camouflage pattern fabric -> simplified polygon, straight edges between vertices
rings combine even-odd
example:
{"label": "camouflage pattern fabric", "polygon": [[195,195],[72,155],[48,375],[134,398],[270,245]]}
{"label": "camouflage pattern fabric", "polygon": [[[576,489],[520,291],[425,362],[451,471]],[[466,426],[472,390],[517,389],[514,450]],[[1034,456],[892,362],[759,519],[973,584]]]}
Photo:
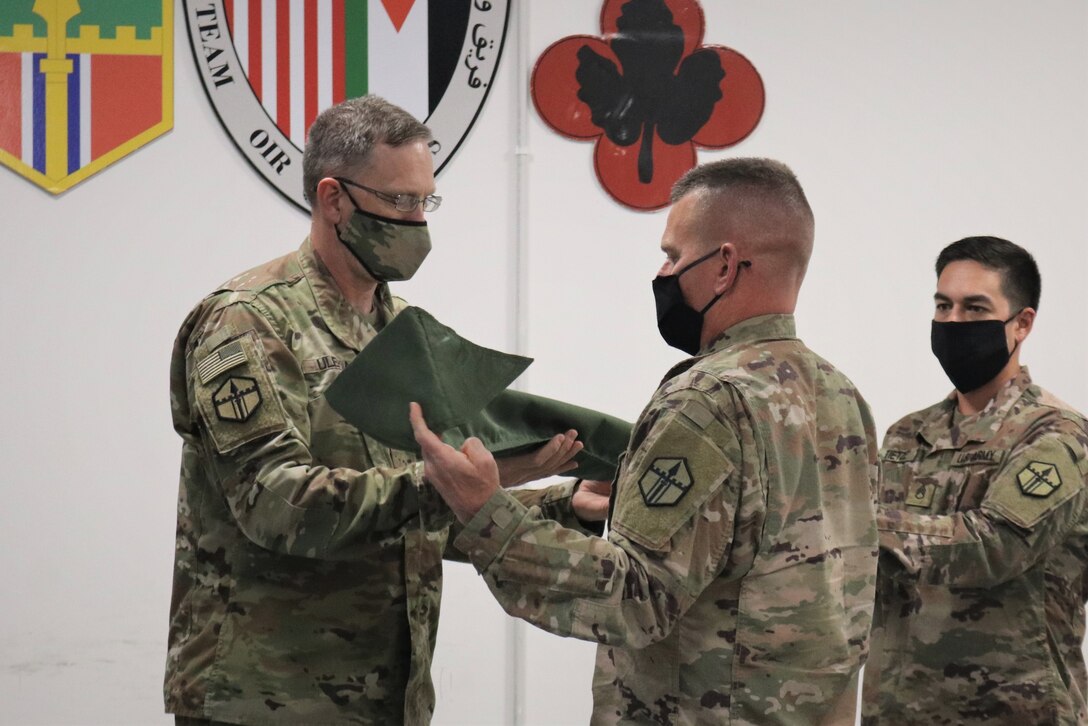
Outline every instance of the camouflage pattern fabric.
{"label": "camouflage pattern fabric", "polygon": [[431,250],[431,242],[427,223],[407,220],[393,220],[356,209],[349,222],[339,230],[341,240],[376,280],[385,281],[405,280],[411,278]]}
{"label": "camouflage pattern fabric", "polygon": [[793,316],[773,315],[750,319],[728,329],[703,354],[672,369],[638,420],[616,481],[614,510],[607,540],[572,532],[498,491],[456,538],[506,611],[553,633],[600,642],[593,686],[593,724],[853,724],[855,717],[858,673],[866,656],[876,576],[876,440],[868,407],[848,379],[795,338]]}
{"label": "camouflage pattern fabric", "polygon": [[[173,595],[164,693],[167,712],[189,717],[248,724],[427,724],[434,707],[434,691],[429,672],[438,620],[442,556],[459,554],[446,549],[452,517],[436,493],[422,483],[422,465],[410,454],[388,448],[361,433],[329,408],[322,393],[384,323],[406,306],[383,286],[377,290],[375,320],[363,319],[339,292],[307,240],[298,251],[237,276],[200,303],[186,319],[176,340],[170,373],[173,425],[183,439]],[[519,498],[576,527],[571,505],[572,482],[542,490],[517,491]]]}
{"label": "camouflage pattern fabric", "polygon": [[962,417],[956,411],[955,394],[927,409],[908,415],[889,429],[881,453],[880,571],[872,651],[865,678],[863,717],[864,724],[1088,724],[1085,695],[1088,684],[1082,652],[1088,567],[1088,518],[1085,479],[1088,474],[1088,422],[1079,414],[1032,383],[1028,370],[1024,368],[978,415]]}

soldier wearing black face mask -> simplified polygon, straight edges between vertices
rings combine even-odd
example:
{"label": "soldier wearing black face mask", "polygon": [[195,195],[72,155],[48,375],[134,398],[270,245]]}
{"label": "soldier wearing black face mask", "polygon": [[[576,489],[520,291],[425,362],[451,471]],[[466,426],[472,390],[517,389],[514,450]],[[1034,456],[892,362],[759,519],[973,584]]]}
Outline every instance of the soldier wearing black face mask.
{"label": "soldier wearing black face mask", "polygon": [[1088,423],[1083,416],[1034,384],[1019,358],[1039,306],[1040,276],[1031,255],[1013,243],[993,237],[971,237],[948,246],[939,256],[931,348],[956,389],[943,402],[905,417],[890,428],[881,451],[880,570],[870,658],[865,672],[863,724],[942,723],[976,724],[1013,723],[1078,724],[1088,722],[1088,682],[1083,655],[1085,585],[1088,576]]}
{"label": "soldier wearing black face mask", "polygon": [[429,431],[423,409],[413,408],[412,421],[427,477],[465,526],[453,544],[467,553],[506,612],[556,634],[598,643],[592,723],[776,724],[854,724],[859,673],[866,654],[877,569],[876,494],[876,438],[867,404],[846,376],[798,339],[793,314],[814,244],[815,218],[799,181],[786,165],[770,159],[730,158],[693,168],[676,183],[661,245],[665,259],[653,284],[659,331],[667,343],[691,355],[666,373],[636,424],[616,478],[608,538],[581,535],[516,502],[498,487],[490,454],[478,439],[454,450]]}

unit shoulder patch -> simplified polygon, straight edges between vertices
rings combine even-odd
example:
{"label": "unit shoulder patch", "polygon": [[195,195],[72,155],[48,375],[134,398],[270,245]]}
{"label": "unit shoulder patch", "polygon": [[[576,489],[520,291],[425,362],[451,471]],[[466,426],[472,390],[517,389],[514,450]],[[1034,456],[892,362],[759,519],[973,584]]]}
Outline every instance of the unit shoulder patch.
{"label": "unit shoulder patch", "polygon": [[1048,435],[1034,442],[1012,456],[1007,466],[997,473],[981,505],[983,509],[990,510],[1023,529],[1030,530],[1084,488],[1084,476],[1079,470],[1071,449],[1063,436]]}
{"label": "unit shoulder patch", "polygon": [[262,402],[262,398],[258,382],[252,378],[240,376],[236,377],[232,376],[225,381],[214,393],[212,399],[216,414],[220,420],[242,423],[248,420],[260,406]]}
{"label": "unit shoulder patch", "polygon": [[[651,550],[664,551],[668,549],[670,539],[687,523],[691,521],[734,471],[735,466],[726,452],[739,445],[734,434],[720,441],[693,427],[692,421],[679,412],[664,414],[654,425],[641,446],[628,457],[629,462],[616,486],[616,506],[610,526],[614,531],[628,539]],[[720,427],[716,430],[726,437],[728,429]]]}
{"label": "unit shoulder patch", "polygon": [[1020,471],[1017,475],[1017,481],[1021,490],[1025,495],[1043,498],[1050,496],[1061,486],[1062,480],[1057,466],[1051,463],[1038,461],[1029,461]]}
{"label": "unit shoulder patch", "polygon": [[638,483],[643,499],[647,506],[654,507],[675,506],[691,488],[694,482],[686,460],[682,457],[660,457],[653,460],[646,468]]}
{"label": "unit shoulder patch", "polygon": [[283,430],[287,425],[287,419],[267,365],[264,349],[255,331],[250,331],[224,343],[209,353],[199,348],[193,370],[192,395],[200,411],[209,435],[217,451],[225,453],[267,434]]}

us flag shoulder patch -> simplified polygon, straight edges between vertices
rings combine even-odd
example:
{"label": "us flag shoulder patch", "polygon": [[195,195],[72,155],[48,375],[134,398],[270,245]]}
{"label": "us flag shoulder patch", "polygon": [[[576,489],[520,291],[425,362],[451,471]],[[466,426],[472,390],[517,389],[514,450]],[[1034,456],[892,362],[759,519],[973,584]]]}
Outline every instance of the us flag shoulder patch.
{"label": "us flag shoulder patch", "polygon": [[247,355],[239,339],[214,351],[197,364],[197,371],[201,383],[205,385],[220,374],[248,360]]}

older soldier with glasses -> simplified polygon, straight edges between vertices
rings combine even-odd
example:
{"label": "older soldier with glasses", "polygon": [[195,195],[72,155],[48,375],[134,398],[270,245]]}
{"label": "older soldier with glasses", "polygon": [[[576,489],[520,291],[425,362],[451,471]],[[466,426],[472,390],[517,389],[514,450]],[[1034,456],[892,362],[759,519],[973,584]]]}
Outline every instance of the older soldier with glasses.
{"label": "older soldier with glasses", "polygon": [[[349,100],[320,114],[310,129],[304,157],[305,194],[313,209],[309,236],[298,250],[235,277],[203,300],[187,317],[176,340],[171,369],[171,399],[174,427],[183,440],[175,568],[165,687],[166,707],[180,725],[219,722],[238,724],[427,724],[435,704],[430,668],[438,621],[442,561],[452,520],[447,508],[422,480],[423,463],[358,432],[331,409],[323,394],[343,369],[406,304],[391,294],[387,282],[411,278],[432,246],[424,214],[438,208],[428,129],[404,111],[374,96]],[[597,488],[568,484],[516,494],[520,500],[570,524],[602,519],[608,496]],[[499,461],[499,477],[505,486],[564,471],[581,447],[572,430],[556,436],[537,452]]]}

